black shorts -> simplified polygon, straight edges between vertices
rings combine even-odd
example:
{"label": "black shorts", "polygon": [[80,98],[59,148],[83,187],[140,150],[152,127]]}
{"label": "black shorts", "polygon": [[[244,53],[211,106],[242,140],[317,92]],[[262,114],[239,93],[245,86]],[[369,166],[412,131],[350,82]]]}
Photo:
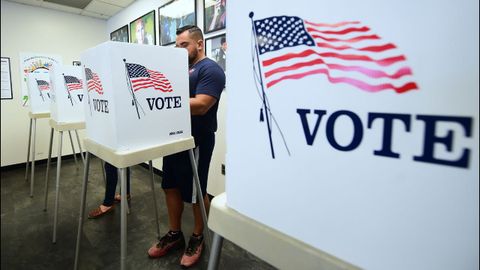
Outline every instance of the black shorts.
{"label": "black shorts", "polygon": [[[188,203],[197,202],[197,189],[193,180],[193,174],[189,154],[189,150],[163,157],[163,173],[162,188],[165,189],[177,188],[180,190],[183,201]],[[194,150],[202,193],[205,197],[207,187],[209,168],[210,163],[215,143],[215,133],[204,136],[195,138],[196,147]]]}

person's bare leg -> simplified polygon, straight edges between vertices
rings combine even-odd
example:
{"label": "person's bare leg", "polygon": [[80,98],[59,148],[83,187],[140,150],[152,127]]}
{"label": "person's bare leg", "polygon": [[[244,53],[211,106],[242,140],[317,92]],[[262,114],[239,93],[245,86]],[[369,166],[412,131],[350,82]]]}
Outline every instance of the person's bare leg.
{"label": "person's bare leg", "polygon": [[[193,233],[196,235],[200,235],[202,234],[204,229],[204,225],[202,216],[201,207],[198,202],[194,204],[192,204],[193,213],[194,217],[194,226]],[[204,201],[207,214],[208,217],[210,202],[208,195],[204,195]]]}
{"label": "person's bare leg", "polygon": [[184,207],[184,204],[181,195],[180,190],[178,189],[172,188],[174,189],[164,189],[164,190],[166,197],[166,202],[168,211],[169,221],[169,229],[173,231],[180,231],[181,229],[181,220]]}

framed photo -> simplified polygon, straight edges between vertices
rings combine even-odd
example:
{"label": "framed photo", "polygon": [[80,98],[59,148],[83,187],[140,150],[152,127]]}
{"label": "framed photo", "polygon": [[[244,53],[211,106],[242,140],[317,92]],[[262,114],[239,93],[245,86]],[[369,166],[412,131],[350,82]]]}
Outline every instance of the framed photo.
{"label": "framed photo", "polygon": [[1,57],[1,99],[13,99],[12,83],[11,78],[11,67],[10,58],[8,57]]}
{"label": "framed photo", "polygon": [[130,23],[130,43],[146,44],[151,45],[156,45],[155,28],[155,10],[153,10],[138,18]]}
{"label": "framed photo", "polygon": [[204,4],[204,25],[205,33],[207,33],[223,29],[226,27],[226,0],[203,0]]}
{"label": "framed photo", "polygon": [[207,57],[208,57],[216,62],[221,66],[224,71],[226,71],[226,67],[227,45],[226,36],[225,34],[214,37],[205,40],[205,48]]}
{"label": "framed photo", "polygon": [[81,66],[81,61],[76,60],[78,61],[72,61],[72,65],[75,66]]}
{"label": "framed photo", "polygon": [[159,8],[159,27],[160,37],[159,41],[161,45],[167,45],[171,44],[175,42],[176,34],[176,30],[181,27],[187,25],[196,25],[196,5],[195,0],[173,0]]}
{"label": "framed photo", "polygon": [[110,34],[110,40],[113,41],[125,42],[129,42],[128,25],[126,25],[114,31]]}

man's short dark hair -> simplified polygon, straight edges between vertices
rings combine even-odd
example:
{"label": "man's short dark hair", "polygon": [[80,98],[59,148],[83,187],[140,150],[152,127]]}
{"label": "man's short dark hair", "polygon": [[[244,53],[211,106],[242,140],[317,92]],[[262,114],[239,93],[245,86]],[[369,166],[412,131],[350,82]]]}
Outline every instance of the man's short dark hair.
{"label": "man's short dark hair", "polygon": [[186,31],[190,32],[189,33],[192,37],[193,38],[197,40],[203,40],[203,34],[200,28],[194,25],[186,25],[182,27],[181,27],[176,30],[176,35],[179,35]]}
{"label": "man's short dark hair", "polygon": [[224,37],[222,37],[221,40],[221,44],[224,44],[226,42],[226,38]]}

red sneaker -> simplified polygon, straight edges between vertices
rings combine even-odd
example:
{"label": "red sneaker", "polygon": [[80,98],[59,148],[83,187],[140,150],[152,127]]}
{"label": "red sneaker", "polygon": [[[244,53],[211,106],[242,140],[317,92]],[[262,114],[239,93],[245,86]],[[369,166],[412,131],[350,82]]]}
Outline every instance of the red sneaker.
{"label": "red sneaker", "polygon": [[180,230],[179,235],[175,235],[170,232],[169,232],[162,237],[157,244],[154,244],[148,251],[148,253],[149,257],[153,258],[157,258],[161,257],[165,255],[171,250],[179,249],[184,247],[185,245],[185,239],[183,234]]}
{"label": "red sneaker", "polygon": [[184,253],[181,259],[180,265],[184,267],[189,267],[197,263],[202,253],[202,251],[204,243],[203,235],[196,237],[192,235],[189,240],[189,242],[187,248]]}

